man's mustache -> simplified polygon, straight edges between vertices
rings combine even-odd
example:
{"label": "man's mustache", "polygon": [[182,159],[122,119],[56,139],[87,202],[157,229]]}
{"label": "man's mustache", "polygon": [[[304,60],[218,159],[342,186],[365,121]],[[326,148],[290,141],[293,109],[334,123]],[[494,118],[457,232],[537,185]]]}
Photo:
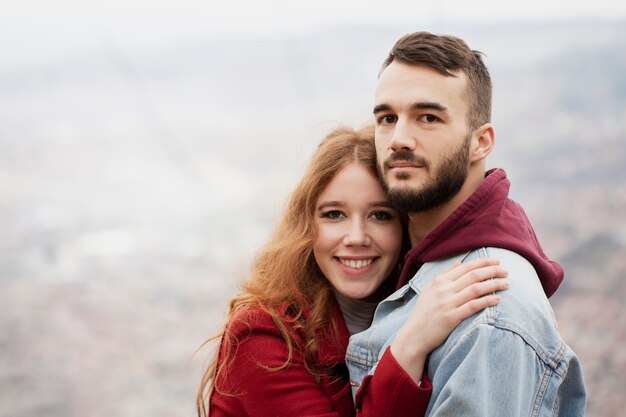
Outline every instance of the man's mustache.
{"label": "man's mustache", "polygon": [[429,169],[429,164],[427,160],[423,157],[419,155],[416,155],[412,152],[408,150],[399,150],[392,153],[387,159],[384,164],[385,170],[391,169],[390,168],[391,163],[398,161],[411,162]]}

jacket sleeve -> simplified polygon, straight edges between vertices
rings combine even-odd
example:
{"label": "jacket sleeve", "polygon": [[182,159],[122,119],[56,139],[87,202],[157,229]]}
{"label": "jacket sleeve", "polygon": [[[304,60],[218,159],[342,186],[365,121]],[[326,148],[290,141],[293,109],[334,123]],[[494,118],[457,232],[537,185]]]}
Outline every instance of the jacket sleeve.
{"label": "jacket sleeve", "polygon": [[211,416],[219,417],[244,415],[251,417],[265,417],[269,416],[284,417],[341,417],[353,415],[352,404],[348,401],[347,414],[340,414],[335,412],[332,401],[325,393],[312,374],[305,368],[301,355],[294,350],[291,363],[282,370],[272,372],[269,368],[282,367],[288,356],[286,344],[277,333],[254,329],[251,333],[240,341],[232,360],[228,365],[228,372],[224,373],[219,385],[226,395],[213,393],[211,400]]}
{"label": "jacket sleeve", "polygon": [[448,346],[445,355],[438,364],[431,364],[434,371],[432,384],[436,387],[428,416],[436,417],[469,416],[491,416],[504,415],[513,417],[534,415],[543,401],[548,401],[552,395],[546,392],[550,385],[550,379],[558,376],[516,332],[485,324],[478,324],[452,346]]}
{"label": "jacket sleeve", "polygon": [[[266,323],[262,326],[253,325],[243,334],[238,335],[239,343],[232,359],[218,384],[226,395],[214,392],[211,397],[210,416],[215,417],[238,416],[243,415],[251,417],[354,417],[381,417],[387,415],[397,417],[411,417],[422,416],[425,407],[417,414],[414,403],[411,408],[411,412],[395,413],[388,408],[401,401],[394,396],[413,391],[406,387],[390,392],[385,384],[404,386],[404,382],[398,383],[395,372],[398,368],[402,370],[390,354],[385,363],[389,362],[389,366],[382,366],[382,377],[373,379],[370,385],[374,388],[365,395],[366,401],[357,412],[353,406],[350,386],[346,381],[332,388],[318,384],[315,377],[306,369],[300,350],[294,349],[290,364],[282,370],[272,372],[267,369],[281,367],[286,361],[288,354],[286,344],[275,327]],[[420,389],[413,383],[415,391],[430,393],[430,388]]]}
{"label": "jacket sleeve", "polygon": [[356,394],[355,403],[358,416],[401,417],[424,417],[432,391],[432,386],[425,372],[419,387],[398,363],[388,347],[379,361],[373,374],[368,375],[364,378],[360,387]]}

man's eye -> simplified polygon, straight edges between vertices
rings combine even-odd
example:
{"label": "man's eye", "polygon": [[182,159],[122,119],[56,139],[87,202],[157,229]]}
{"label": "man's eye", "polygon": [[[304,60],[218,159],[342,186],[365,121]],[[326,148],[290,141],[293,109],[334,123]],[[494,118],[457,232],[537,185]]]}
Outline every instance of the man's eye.
{"label": "man's eye", "polygon": [[433,123],[439,120],[440,119],[436,116],[431,114],[427,114],[421,117],[422,120],[428,123]]}
{"label": "man's eye", "polygon": [[338,219],[342,217],[343,215],[343,213],[341,211],[337,210],[330,210],[322,213],[321,216],[322,218],[333,219]]}
{"label": "man's eye", "polygon": [[391,124],[395,122],[396,121],[396,117],[392,115],[384,115],[386,116],[382,116],[379,120],[379,123],[384,125],[387,124]]}

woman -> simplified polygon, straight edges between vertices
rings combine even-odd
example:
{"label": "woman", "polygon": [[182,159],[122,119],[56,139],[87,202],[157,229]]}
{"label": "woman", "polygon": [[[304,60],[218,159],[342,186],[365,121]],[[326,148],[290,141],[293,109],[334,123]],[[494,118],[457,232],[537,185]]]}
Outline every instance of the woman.
{"label": "woman", "polygon": [[[490,293],[507,288],[506,280],[487,280],[507,275],[493,259],[455,266],[435,279],[416,304],[413,314],[429,314],[428,328],[407,330],[419,332],[425,342],[419,346],[405,346],[395,341],[375,372],[368,394],[374,396],[366,409],[354,409],[344,357],[349,335],[368,327],[377,303],[394,289],[403,235],[400,214],[387,203],[384,192],[376,178],[376,161],[372,127],[358,131],[339,129],[333,132],[321,143],[301,181],[292,194],[283,217],[271,239],[256,258],[251,277],[244,283],[242,292],[231,300],[227,324],[222,332],[220,349],[204,374],[197,399],[199,416],[211,416],[307,416],[332,417],[365,416],[419,416],[424,414],[431,390],[427,377],[422,377],[426,353],[439,345],[462,319],[499,301],[499,297]],[[374,383],[382,389],[371,389]]]}

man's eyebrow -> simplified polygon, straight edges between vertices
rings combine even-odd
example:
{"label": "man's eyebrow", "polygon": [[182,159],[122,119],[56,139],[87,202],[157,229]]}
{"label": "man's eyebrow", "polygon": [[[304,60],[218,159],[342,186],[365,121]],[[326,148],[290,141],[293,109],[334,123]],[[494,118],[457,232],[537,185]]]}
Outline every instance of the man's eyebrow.
{"label": "man's eyebrow", "polygon": [[380,105],[376,105],[373,110],[373,114],[375,114],[386,111],[389,111],[391,108],[392,107],[387,104],[378,104]]}
{"label": "man's eyebrow", "polygon": [[411,105],[411,109],[414,110],[435,110],[443,112],[447,111],[447,108],[439,103],[433,102],[419,102]]}
{"label": "man's eyebrow", "polygon": [[[411,104],[411,110],[434,110],[443,112],[447,112],[447,108],[439,103],[433,102],[419,102]],[[378,113],[392,110],[391,106],[387,104],[380,104],[375,106],[373,110],[373,115]]]}

